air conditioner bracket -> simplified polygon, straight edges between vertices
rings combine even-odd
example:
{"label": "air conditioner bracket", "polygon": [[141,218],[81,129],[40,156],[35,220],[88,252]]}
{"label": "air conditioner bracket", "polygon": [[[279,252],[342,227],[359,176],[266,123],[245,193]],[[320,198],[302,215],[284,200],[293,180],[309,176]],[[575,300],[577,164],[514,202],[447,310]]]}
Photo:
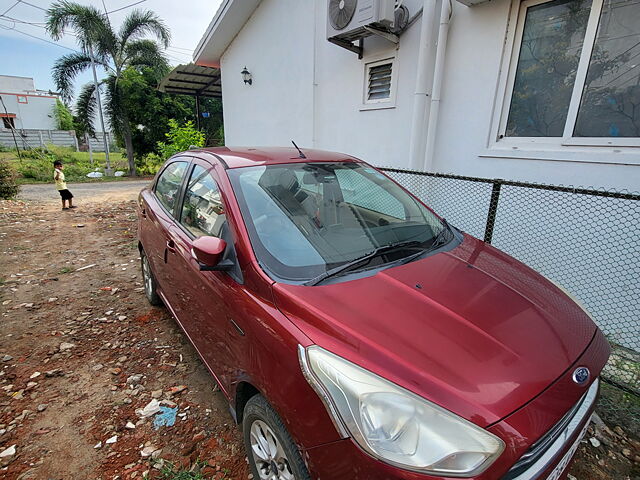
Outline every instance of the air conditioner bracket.
{"label": "air conditioner bracket", "polygon": [[359,59],[362,59],[363,53],[364,38],[367,36],[376,35],[382,37],[398,46],[399,42],[399,36],[395,34],[366,25],[368,26],[361,27],[365,30],[358,39],[358,43],[356,44],[352,41],[346,38],[342,38],[339,36],[328,38],[328,41],[357,54]]}

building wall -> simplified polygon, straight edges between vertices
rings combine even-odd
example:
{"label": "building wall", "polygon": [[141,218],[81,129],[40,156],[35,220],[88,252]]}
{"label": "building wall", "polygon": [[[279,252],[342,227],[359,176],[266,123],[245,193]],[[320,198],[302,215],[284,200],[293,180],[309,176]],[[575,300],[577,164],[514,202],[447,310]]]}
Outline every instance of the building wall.
{"label": "building wall", "polygon": [[[401,36],[399,49],[384,39],[370,38],[365,39],[365,57],[359,60],[355,54],[326,41],[326,1],[264,0],[222,57],[223,96],[225,101],[225,132],[228,145],[286,145],[293,137],[302,145],[350,153],[379,166],[409,167],[409,149],[420,36],[420,19]],[[639,172],[640,156],[635,149],[576,147],[542,151],[505,150],[491,140],[495,106],[502,102],[497,97],[506,41],[513,5],[511,0],[495,0],[470,8],[454,1],[446,55],[442,96],[433,163],[429,168],[434,171],[549,183],[640,190]],[[395,108],[362,110],[365,64],[374,59],[395,54],[397,76]],[[245,87],[239,73],[245,65],[253,73],[254,85]],[[405,0],[412,14],[417,12],[423,1]]]}
{"label": "building wall", "polygon": [[0,92],[7,92],[22,93],[31,92],[35,91],[35,86],[33,78],[4,75],[0,75]]}
{"label": "building wall", "polygon": [[[312,2],[295,0],[264,0],[234,40],[221,59],[223,96],[228,102],[229,108],[224,108],[225,142],[229,145],[256,145],[265,146],[290,145],[291,139],[300,145],[312,145],[313,73],[313,33],[314,23]],[[245,85],[240,73],[245,66],[252,73],[253,85]]]}
{"label": "building wall", "polygon": [[6,106],[8,113],[16,115],[15,124],[15,129],[40,129],[42,130],[55,129],[56,125],[53,113],[53,110],[56,103],[56,98],[52,96],[9,94],[0,91],[0,94]]}

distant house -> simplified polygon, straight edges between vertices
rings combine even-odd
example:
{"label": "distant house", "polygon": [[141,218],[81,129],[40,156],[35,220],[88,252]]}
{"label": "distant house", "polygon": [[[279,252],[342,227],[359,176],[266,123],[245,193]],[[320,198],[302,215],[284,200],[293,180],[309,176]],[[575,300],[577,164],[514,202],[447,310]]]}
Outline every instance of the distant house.
{"label": "distant house", "polygon": [[640,189],[640,3],[632,0],[461,0],[452,2],[437,0],[224,0],[193,55],[196,64],[221,68],[226,143],[230,145],[289,145],[292,138],[300,145],[350,153],[376,165],[513,180]]}
{"label": "distant house", "polygon": [[0,94],[5,106],[0,105],[0,116],[2,123],[0,127],[20,129],[51,130],[57,128],[53,112],[58,97],[53,93],[35,89],[34,78],[0,75]]}

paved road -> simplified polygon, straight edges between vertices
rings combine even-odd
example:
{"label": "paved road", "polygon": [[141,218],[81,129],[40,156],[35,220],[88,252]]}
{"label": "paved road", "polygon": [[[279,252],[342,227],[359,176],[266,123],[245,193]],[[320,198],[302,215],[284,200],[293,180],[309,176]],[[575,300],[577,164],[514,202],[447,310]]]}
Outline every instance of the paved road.
{"label": "paved road", "polygon": [[[141,189],[149,183],[148,179],[144,180],[126,180],[114,182],[81,183],[75,184],[69,183],[68,187],[74,196],[74,203],[79,204],[86,202],[135,200]],[[47,203],[60,202],[60,198],[53,184],[34,184],[30,185],[21,185],[18,199]]]}

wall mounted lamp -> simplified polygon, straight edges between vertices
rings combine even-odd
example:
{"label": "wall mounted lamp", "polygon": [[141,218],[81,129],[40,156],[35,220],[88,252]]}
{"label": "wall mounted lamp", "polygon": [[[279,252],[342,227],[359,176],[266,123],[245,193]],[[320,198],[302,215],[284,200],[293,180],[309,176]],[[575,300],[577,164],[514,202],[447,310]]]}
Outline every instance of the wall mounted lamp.
{"label": "wall mounted lamp", "polygon": [[251,73],[247,70],[246,65],[243,70],[241,72],[242,77],[245,84],[252,85],[252,77]]}

